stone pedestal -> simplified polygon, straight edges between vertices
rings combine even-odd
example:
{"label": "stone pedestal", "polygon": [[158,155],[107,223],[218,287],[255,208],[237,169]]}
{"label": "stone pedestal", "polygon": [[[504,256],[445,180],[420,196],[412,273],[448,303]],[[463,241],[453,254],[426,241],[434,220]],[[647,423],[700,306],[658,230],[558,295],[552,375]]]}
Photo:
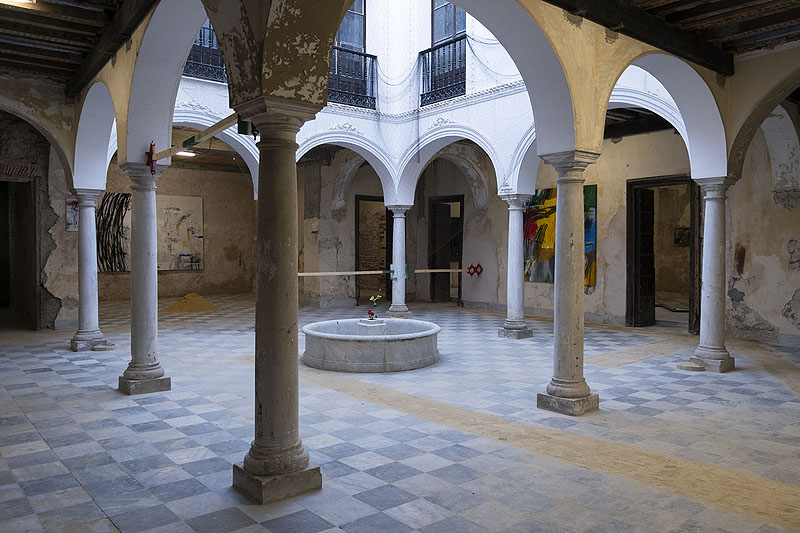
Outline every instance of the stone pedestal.
{"label": "stone pedestal", "polygon": [[106,345],[107,342],[99,328],[98,302],[97,261],[96,228],[95,203],[102,191],[90,189],[76,189],[79,209],[79,238],[78,255],[79,279],[79,320],[78,329],[71,340],[70,346],[73,351],[90,351],[94,346]]}
{"label": "stone pedestal", "polygon": [[319,466],[310,466],[298,471],[286,474],[271,476],[258,476],[250,474],[241,464],[233,464],[233,486],[257,504],[261,505],[291,497],[313,490],[318,490],[322,488],[322,476]]}
{"label": "stone pedestal", "polygon": [[592,394],[583,374],[584,360],[584,237],[583,170],[599,156],[595,153],[573,151],[542,156],[543,161],[554,166],[558,173],[555,242],[554,355],[554,372],[545,394],[538,394],[537,407],[575,416],[597,409],[599,405],[599,399],[596,394]]}
{"label": "stone pedestal", "polygon": [[406,281],[406,253],[405,249],[406,239],[405,231],[406,221],[406,212],[412,207],[404,205],[399,206],[387,206],[393,213],[393,237],[392,250],[393,254],[391,267],[392,271],[392,302],[390,307],[386,314],[392,318],[409,318],[412,314],[406,305],[405,299]]}
{"label": "stone pedestal", "polygon": [[138,163],[126,163],[120,166],[132,180],[131,233],[130,283],[131,287],[131,361],[120,380],[120,391],[127,394],[138,394],[150,392],[169,390],[171,385],[158,359],[158,342],[157,241],[155,183],[165,167],[161,166],[156,167],[156,174],[151,173],[149,165]]}
{"label": "stone pedestal", "polygon": [[322,487],[318,469],[309,468],[309,457],[299,437],[298,354],[298,241],[297,213],[296,136],[303,123],[312,118],[319,108],[303,104],[261,97],[238,106],[236,110],[243,118],[251,120],[260,133],[259,150],[258,216],[255,333],[255,436],[242,464],[233,467],[233,485],[259,504]]}
{"label": "stone pedestal", "polygon": [[726,276],[725,272],[726,228],[725,202],[727,190],[733,181],[727,178],[702,178],[696,180],[705,193],[705,206],[701,288],[701,317],[699,346],[689,361],[704,367],[706,371],[723,372],[734,370],[736,364],[725,347],[725,296]]}
{"label": "stone pedestal", "polygon": [[507,319],[498,334],[499,337],[521,339],[532,337],[533,333],[524,321],[524,274],[523,270],[524,254],[523,227],[523,213],[525,209],[525,203],[529,196],[523,195],[503,195],[502,197],[509,205],[507,284]]}

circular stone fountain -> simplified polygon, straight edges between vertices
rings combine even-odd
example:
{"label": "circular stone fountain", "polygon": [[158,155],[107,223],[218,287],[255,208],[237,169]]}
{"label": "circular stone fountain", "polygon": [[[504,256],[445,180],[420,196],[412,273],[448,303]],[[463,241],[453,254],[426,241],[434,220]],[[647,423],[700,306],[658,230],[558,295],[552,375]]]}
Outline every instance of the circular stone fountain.
{"label": "circular stone fountain", "polygon": [[305,338],[305,351],[302,357],[303,363],[310,367],[327,370],[351,372],[390,372],[411,370],[428,366],[439,361],[439,354],[437,346],[438,334],[441,328],[435,324],[419,320],[387,318],[388,319],[352,319],[324,321],[310,324],[302,328]]}

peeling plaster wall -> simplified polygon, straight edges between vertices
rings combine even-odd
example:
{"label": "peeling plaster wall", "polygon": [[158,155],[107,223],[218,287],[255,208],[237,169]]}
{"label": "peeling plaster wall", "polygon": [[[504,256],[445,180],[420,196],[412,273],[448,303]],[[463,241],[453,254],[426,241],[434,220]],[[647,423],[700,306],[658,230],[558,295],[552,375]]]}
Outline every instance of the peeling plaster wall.
{"label": "peeling plaster wall", "polygon": [[38,329],[52,328],[67,329],[77,326],[77,276],[72,274],[77,270],[76,237],[66,233],[63,223],[65,212],[65,200],[68,196],[65,171],[61,165],[59,156],[49,143],[32,125],[13,115],[0,112],[0,176],[0,180],[18,182],[9,184],[9,228],[11,257],[9,278],[12,313],[30,327]]}
{"label": "peeling plaster wall", "polygon": [[[585,170],[586,185],[598,184],[597,244],[597,286],[585,288],[584,306],[587,321],[624,325],[626,308],[625,296],[626,292],[626,180],[631,179],[689,173],[689,160],[682,138],[670,131],[627,137],[617,143],[605,141],[600,159]],[[553,316],[553,284],[526,282],[524,288],[526,312],[542,316]],[[536,188],[555,188],[556,171],[548,165],[540,165]]]}
{"label": "peeling plaster wall", "polygon": [[43,263],[43,286],[51,295],[60,300],[60,307],[54,320],[54,329],[76,329],[78,324],[79,287],[78,260],[78,232],[66,232],[66,199],[75,197],[67,188],[65,172],[54,149],[51,148],[49,158],[48,194],[49,200],[48,218],[52,223],[46,231],[52,241],[52,250]]}
{"label": "peeling plaster wall", "polygon": [[745,160],[741,179],[729,189],[728,225],[729,229],[727,248],[728,270],[727,326],[731,335],[781,343],[787,336],[800,337],[800,266],[797,249],[800,236],[800,204],[788,209],[774,199],[771,184],[770,156],[764,132],[759,129],[750,145]]}
{"label": "peeling plaster wall", "polygon": [[[355,270],[355,195],[383,197],[383,193],[378,176],[369,165],[364,165],[357,170],[350,186],[345,193],[346,207],[343,217],[334,215],[332,211],[333,186],[342,170],[357,154],[348,150],[337,150],[330,163],[318,161],[298,164],[298,175],[304,184],[303,223],[303,272],[330,272]],[[307,305],[355,305],[356,291],[355,276],[304,277],[300,296],[301,302]]]}
{"label": "peeling plaster wall", "polygon": [[[251,293],[254,287],[255,271],[255,256],[256,208],[249,174],[169,167],[157,182],[157,195],[184,196],[199,196],[203,198],[204,236],[204,271],[158,271],[158,286],[159,296],[182,296],[193,291],[202,295]],[[98,279],[100,300],[130,299],[130,273],[100,273]],[[109,168],[107,192],[131,192],[129,178],[113,161]]]}

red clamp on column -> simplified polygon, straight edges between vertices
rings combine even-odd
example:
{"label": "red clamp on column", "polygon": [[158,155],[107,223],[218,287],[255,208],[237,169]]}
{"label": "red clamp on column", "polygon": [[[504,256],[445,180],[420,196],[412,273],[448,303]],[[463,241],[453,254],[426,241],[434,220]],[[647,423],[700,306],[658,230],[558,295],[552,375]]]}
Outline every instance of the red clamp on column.
{"label": "red clamp on column", "polygon": [[471,276],[476,275],[480,276],[482,274],[483,270],[482,266],[480,264],[476,265],[474,265],[470,264],[470,265],[467,269],[467,273]]}
{"label": "red clamp on column", "polygon": [[145,153],[147,156],[147,163],[149,166],[151,171],[151,175],[155,175],[156,171],[155,170],[155,164],[156,162],[154,158],[156,154],[155,150],[155,146],[154,142],[151,142],[150,149],[149,151]]}

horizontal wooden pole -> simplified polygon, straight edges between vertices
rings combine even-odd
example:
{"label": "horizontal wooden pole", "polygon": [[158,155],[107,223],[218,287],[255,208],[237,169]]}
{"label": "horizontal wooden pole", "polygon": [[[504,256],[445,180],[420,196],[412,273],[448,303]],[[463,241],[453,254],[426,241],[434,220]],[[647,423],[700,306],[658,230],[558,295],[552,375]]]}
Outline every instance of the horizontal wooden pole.
{"label": "horizontal wooden pole", "polygon": [[417,269],[409,271],[409,273],[462,273],[467,272],[467,269]]}
{"label": "horizontal wooden pole", "polygon": [[298,277],[318,277],[335,276],[358,275],[372,275],[389,274],[392,272],[388,270],[376,270],[374,271],[355,271],[333,272],[310,272],[298,273]]}
{"label": "horizontal wooden pole", "polygon": [[[195,136],[195,143],[200,143],[210,138],[236,124],[238,120],[235,112]],[[176,153],[185,149],[182,145],[178,145],[157,153],[154,157],[156,161],[161,160],[176,154]]]}

